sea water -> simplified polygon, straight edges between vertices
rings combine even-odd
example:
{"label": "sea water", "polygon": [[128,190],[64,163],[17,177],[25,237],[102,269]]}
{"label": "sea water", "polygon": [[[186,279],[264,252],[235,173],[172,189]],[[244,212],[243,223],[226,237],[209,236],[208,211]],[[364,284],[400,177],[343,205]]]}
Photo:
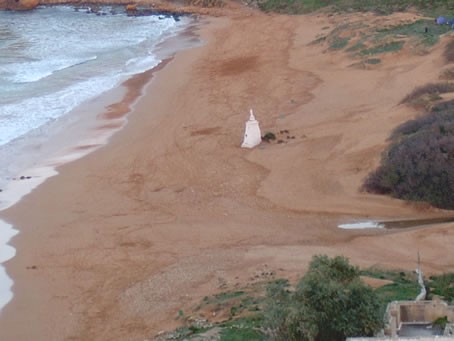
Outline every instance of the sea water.
{"label": "sea water", "polygon": [[[45,139],[49,127],[70,114],[75,108],[107,91],[116,87],[127,78],[150,69],[160,63],[155,51],[158,44],[181,31],[188,25],[190,19],[159,15],[139,16],[129,16],[119,7],[102,7],[96,13],[89,8],[77,8],[69,6],[57,6],[53,7],[40,7],[32,11],[22,12],[0,11],[0,195],[5,193],[4,188],[23,168],[32,167],[38,161],[31,155],[24,158],[29,162],[17,161],[21,157],[18,146],[23,146],[37,137]],[[0,221],[0,263],[14,256],[15,250],[6,244],[16,232],[11,225]],[[12,298],[11,289],[12,281],[6,274],[4,268],[0,265],[0,309]],[[0,211],[2,205],[0,197]]]}

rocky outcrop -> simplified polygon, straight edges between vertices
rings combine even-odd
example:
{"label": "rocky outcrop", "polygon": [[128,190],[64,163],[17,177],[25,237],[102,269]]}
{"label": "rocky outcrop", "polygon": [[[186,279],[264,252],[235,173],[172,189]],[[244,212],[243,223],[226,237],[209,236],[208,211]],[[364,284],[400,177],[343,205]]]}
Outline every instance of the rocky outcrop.
{"label": "rocky outcrop", "polygon": [[29,10],[33,9],[38,6],[39,2],[39,0],[0,0],[0,9],[13,10]]}

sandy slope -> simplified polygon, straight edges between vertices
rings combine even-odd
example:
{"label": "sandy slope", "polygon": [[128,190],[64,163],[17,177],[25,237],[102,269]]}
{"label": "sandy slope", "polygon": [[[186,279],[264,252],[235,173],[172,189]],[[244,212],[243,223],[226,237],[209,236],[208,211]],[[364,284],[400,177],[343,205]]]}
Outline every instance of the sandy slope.
{"label": "sandy slope", "polygon": [[[176,313],[219,287],[230,288],[250,280],[254,273],[264,267],[275,269],[279,275],[295,278],[303,272],[313,254],[346,255],[356,264],[364,266],[379,265],[411,270],[415,267],[416,249],[420,250],[424,271],[454,271],[454,229],[449,225],[400,231],[344,231],[336,228],[337,223],[360,217],[395,218],[426,216],[443,213],[433,209],[358,192],[362,180],[377,164],[391,129],[416,114],[411,109],[397,105],[401,98],[416,86],[437,78],[442,63],[440,46],[428,56],[414,56],[406,52],[389,56],[382,66],[367,71],[349,67],[353,62],[340,52],[326,52],[323,46],[308,46],[324,28],[344,18],[334,17],[268,15],[246,11],[225,18],[211,19],[200,30],[207,43],[204,47],[180,53],[158,74],[130,117],[127,127],[115,136],[107,147],[62,168],[59,176],[51,179],[5,214],[22,232],[13,242],[20,252],[7,267],[15,282],[15,298],[0,317],[0,340],[141,340],[176,324]],[[254,109],[263,131],[289,130],[290,140],[283,134],[284,144],[265,144],[253,150],[240,149],[243,125],[250,107]],[[26,269],[34,264],[38,269]]]}

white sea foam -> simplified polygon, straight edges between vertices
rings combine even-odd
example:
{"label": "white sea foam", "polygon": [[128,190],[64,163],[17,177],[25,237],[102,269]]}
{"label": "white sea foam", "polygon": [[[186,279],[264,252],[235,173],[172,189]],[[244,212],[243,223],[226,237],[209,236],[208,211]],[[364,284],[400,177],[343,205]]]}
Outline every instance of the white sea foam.
{"label": "white sea foam", "polygon": [[10,225],[0,220],[0,310],[12,299],[13,295],[11,288],[12,288],[13,282],[6,273],[5,269],[1,264],[15,256],[16,250],[12,247],[7,244],[13,236],[19,232]]}
{"label": "white sea foam", "polygon": [[29,62],[17,63],[9,64],[5,66],[0,66],[0,73],[5,73],[5,78],[15,83],[23,83],[36,82],[53,74],[58,71],[96,59],[96,55],[88,58],[57,59],[44,60]]}
{"label": "white sea foam", "polygon": [[[46,126],[67,114],[80,105],[115,87],[129,76],[145,71],[157,65],[160,61],[153,52],[158,44],[167,36],[177,33],[188,21],[177,22],[173,18],[143,17],[128,17],[124,15],[114,15],[98,16],[75,11],[72,7],[59,6],[39,8],[28,13],[0,12],[0,149],[3,153],[17,150],[17,146],[27,141],[27,137],[46,136]],[[58,163],[68,161],[79,156],[70,155],[49,166],[41,167],[34,164],[23,175],[32,177],[25,180],[11,180],[11,176],[20,177],[17,173],[10,174],[9,169],[18,170],[14,162],[22,163],[14,158],[14,154],[8,154],[7,161],[0,159],[0,211],[12,205],[49,177],[57,174],[55,167]],[[13,297],[11,289],[13,282],[8,276],[1,264],[15,255],[15,249],[7,244],[17,231],[10,225],[0,220],[0,311]]]}
{"label": "white sea foam", "polygon": [[83,102],[87,101],[114,87],[128,76],[145,71],[157,65],[160,61],[153,53],[153,49],[172,31],[176,31],[185,23],[176,21],[172,18],[159,19],[155,16],[137,18],[118,15],[97,16],[76,11],[68,6],[67,7],[42,8],[26,16],[15,13],[0,13],[0,32],[2,32],[0,47],[0,90],[2,94],[0,101],[0,146],[9,143],[15,139],[66,114]]}
{"label": "white sea foam", "polygon": [[384,228],[384,225],[374,221],[364,221],[360,222],[346,224],[342,224],[338,225],[338,228],[345,229],[363,229],[380,228]]}

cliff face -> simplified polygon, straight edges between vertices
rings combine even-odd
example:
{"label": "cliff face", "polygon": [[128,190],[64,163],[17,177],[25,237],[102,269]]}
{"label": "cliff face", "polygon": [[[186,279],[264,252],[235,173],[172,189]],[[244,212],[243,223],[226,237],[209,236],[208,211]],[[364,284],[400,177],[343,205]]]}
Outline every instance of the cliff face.
{"label": "cliff face", "polygon": [[0,9],[15,10],[29,10],[34,8],[39,5],[39,0],[0,0]]}

